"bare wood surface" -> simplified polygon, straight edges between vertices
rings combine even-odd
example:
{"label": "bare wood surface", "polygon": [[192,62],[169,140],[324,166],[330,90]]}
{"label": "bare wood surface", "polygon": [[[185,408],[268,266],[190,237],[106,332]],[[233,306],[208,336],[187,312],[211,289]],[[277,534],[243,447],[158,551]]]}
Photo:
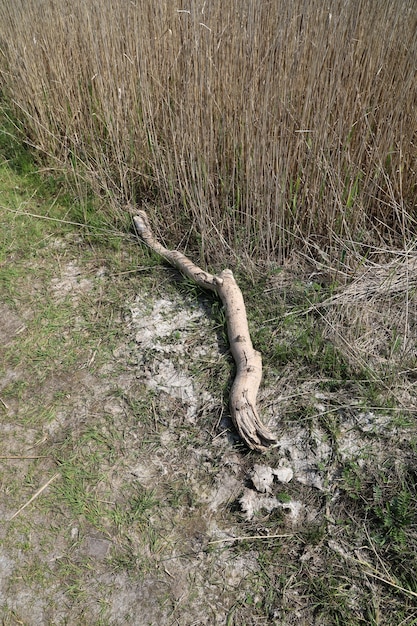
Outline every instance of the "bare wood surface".
{"label": "bare wood surface", "polygon": [[236,374],[230,394],[230,409],[233,422],[240,436],[249,448],[261,451],[272,445],[278,444],[276,437],[262,422],[257,411],[256,402],[257,395],[262,376],[262,361],[260,353],[254,350],[249,332],[245,305],[242,293],[234,278],[232,271],[228,269],[223,270],[219,275],[213,275],[201,269],[179,251],[167,249],[159,242],[154,237],[145,211],[138,211],[133,220],[138,235],[150,248],[167,260],[181,272],[204,289],[208,289],[218,294],[221,299],[225,309],[229,342],[232,355],[236,364]]}

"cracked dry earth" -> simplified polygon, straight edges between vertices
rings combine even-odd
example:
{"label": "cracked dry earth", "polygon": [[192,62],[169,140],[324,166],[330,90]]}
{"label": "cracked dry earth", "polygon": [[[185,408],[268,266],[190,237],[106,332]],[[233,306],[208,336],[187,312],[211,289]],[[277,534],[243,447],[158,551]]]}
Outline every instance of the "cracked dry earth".
{"label": "cracked dry earth", "polygon": [[[45,274],[43,260],[31,260],[30,279],[17,284],[13,301],[0,304],[1,348],[8,361],[1,380],[2,464],[0,514],[0,607],[3,624],[104,624],[115,625],[319,624],[310,605],[297,590],[297,575],[303,563],[315,563],[315,568],[326,567],[313,548],[300,538],[302,531],[331,519],[333,504],[338,498],[335,446],[321,422],[283,421],[280,415],[295,388],[271,373],[258,396],[264,421],[279,435],[280,446],[263,456],[241,448],[226,411],[232,365],[222,331],[212,319],[210,296],[185,292],[173,271],[159,267],[131,274],[119,283],[106,263],[78,258],[77,241],[69,237],[49,243],[60,262]],[[359,456],[367,445],[377,453],[372,435],[389,428],[389,419],[356,409],[353,404],[340,421],[337,445],[339,461]],[[286,560],[292,574],[282,584],[281,603],[264,608],[273,561],[266,565],[263,554],[273,549],[282,562]],[[334,398],[304,381],[296,392],[309,397],[318,416],[333,411]],[[42,318],[46,301],[55,314],[47,329],[47,339],[55,342],[48,352]],[[21,362],[12,358],[15,347],[23,350],[27,341],[31,356]],[[27,290],[29,297],[21,299],[19,290]],[[43,339],[30,340],[36,331]]]}

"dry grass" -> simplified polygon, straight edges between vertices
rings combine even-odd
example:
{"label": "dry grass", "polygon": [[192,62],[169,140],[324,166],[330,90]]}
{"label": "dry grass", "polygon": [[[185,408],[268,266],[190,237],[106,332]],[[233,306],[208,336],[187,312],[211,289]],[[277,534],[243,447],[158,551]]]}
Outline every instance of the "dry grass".
{"label": "dry grass", "polygon": [[409,384],[415,380],[417,372],[416,366],[417,358],[416,344],[417,318],[417,257],[415,253],[401,256],[386,264],[368,263],[351,283],[320,305],[320,309],[325,309],[323,315],[327,325],[327,336],[347,357],[350,362],[368,369],[381,372],[395,371],[405,376]]}
{"label": "dry grass", "polygon": [[172,2],[94,0],[66,2],[62,0],[0,1],[0,88],[23,126],[30,142],[49,158],[49,166],[72,170],[106,197],[114,213],[130,202],[153,204],[156,217],[163,220],[163,235],[176,241],[193,233],[203,255],[212,260],[231,249],[243,256],[282,261],[294,248],[319,247],[350,266],[374,244],[406,249],[415,227],[416,191],[416,156],[417,12],[414,0],[361,0],[357,2],[310,0],[255,2],[251,0]]}
{"label": "dry grass", "polygon": [[369,377],[389,389],[391,384],[403,388],[401,405],[414,407],[415,403],[413,396],[417,374],[417,352],[416,348],[417,320],[417,255],[415,250],[393,253],[386,250],[379,250],[379,260],[375,251],[375,261],[365,261],[357,267],[355,273],[344,271],[335,272],[325,263],[317,262],[313,264],[305,259],[305,255],[294,256],[285,264],[280,273],[272,276],[267,292],[290,293],[294,286],[309,278],[309,285],[316,285],[319,291],[318,301],[315,301],[316,293],[307,297],[308,305],[303,304],[297,312],[289,308],[284,317],[289,318],[314,315],[325,339],[337,349],[354,371],[366,371]]}

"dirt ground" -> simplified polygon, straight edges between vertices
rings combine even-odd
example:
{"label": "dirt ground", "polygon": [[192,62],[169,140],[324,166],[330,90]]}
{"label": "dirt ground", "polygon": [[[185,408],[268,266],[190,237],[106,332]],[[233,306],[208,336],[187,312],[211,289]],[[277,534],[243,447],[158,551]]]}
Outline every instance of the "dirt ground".
{"label": "dirt ground", "polygon": [[[259,404],[264,421],[278,434],[280,445],[263,455],[250,452],[239,443],[228,414],[227,396],[233,374],[220,308],[212,296],[203,294],[130,240],[110,250],[75,233],[73,227],[51,228],[47,222],[34,232],[30,247],[22,237],[22,220],[26,230],[35,218],[10,216],[4,211],[2,220],[9,233],[2,258],[0,417],[1,431],[0,454],[0,613],[3,625],[213,625],[400,624],[415,624],[417,590],[411,582],[416,571],[415,458],[415,380],[410,372],[407,394],[381,405],[373,380],[336,382],[305,363],[299,367],[298,347],[288,336],[300,336],[301,326],[287,326],[284,312],[300,305],[282,276],[307,291],[312,278],[280,273],[281,281],[266,283],[257,298],[274,298],[283,316],[267,322],[266,335],[286,347],[286,361],[267,356]],[[316,346],[316,360],[326,359],[327,338]],[[306,351],[316,341],[311,335]]]}

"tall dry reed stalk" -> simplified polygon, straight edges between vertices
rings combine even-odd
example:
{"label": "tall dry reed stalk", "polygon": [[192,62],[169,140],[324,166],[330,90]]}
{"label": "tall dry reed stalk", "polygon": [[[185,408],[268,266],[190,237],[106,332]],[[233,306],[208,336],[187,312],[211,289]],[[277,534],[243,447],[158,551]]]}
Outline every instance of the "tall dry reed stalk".
{"label": "tall dry reed stalk", "polygon": [[167,238],[195,233],[202,253],[211,259],[232,249],[239,255],[280,261],[300,245],[325,250],[339,258],[374,245],[409,246],[415,232],[416,209],[417,7],[414,0],[269,0],[179,0],[125,0],[0,0],[0,89],[23,124],[30,142],[59,167],[72,167],[78,176],[87,177],[97,192],[105,192],[114,210],[130,203],[150,202]]}

